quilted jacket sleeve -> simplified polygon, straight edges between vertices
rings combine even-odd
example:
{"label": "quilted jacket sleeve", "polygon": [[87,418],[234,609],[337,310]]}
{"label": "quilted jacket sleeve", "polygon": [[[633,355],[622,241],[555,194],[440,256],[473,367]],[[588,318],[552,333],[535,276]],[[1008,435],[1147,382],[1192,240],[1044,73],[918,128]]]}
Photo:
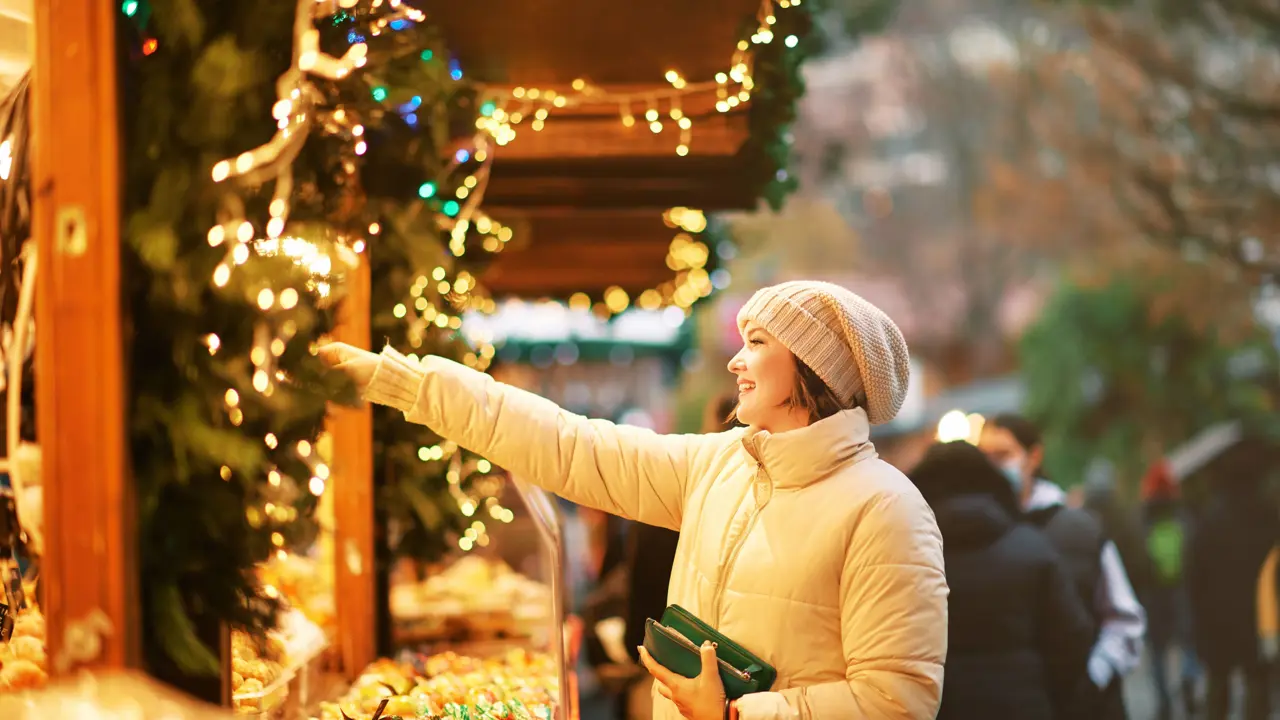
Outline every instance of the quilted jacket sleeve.
{"label": "quilted jacket sleeve", "polygon": [[744,696],[738,702],[740,720],[823,720],[830,717],[854,720],[922,720],[935,718],[940,705],[947,644],[947,587],[944,571],[941,536],[931,510],[917,492],[886,495],[871,503],[852,535],[840,582],[844,656],[847,664],[845,680]]}
{"label": "quilted jacket sleeve", "polygon": [[443,358],[428,355],[418,364],[390,348],[385,348],[364,398],[402,410],[409,421],[427,426],[445,438],[483,456],[524,479],[573,502],[655,526],[678,530],[690,477],[698,478],[708,455],[724,440],[713,436],[660,435],[647,430],[588,419],[563,410],[547,399],[495,381],[489,376]]}

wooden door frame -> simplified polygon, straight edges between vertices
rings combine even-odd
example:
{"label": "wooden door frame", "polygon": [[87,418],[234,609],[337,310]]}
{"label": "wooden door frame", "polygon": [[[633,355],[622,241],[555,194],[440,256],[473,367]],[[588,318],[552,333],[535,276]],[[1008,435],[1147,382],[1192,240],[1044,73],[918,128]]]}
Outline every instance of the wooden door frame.
{"label": "wooden door frame", "polygon": [[99,670],[139,666],[140,659],[134,502],[127,466],[125,371],[120,270],[121,176],[116,38],[118,4],[86,0],[39,0],[34,3],[35,54],[32,87],[32,225],[39,261],[36,295],[36,379],[37,433],[42,452],[46,549],[41,573],[52,674],[65,675],[87,668]]}
{"label": "wooden door frame", "polygon": [[[329,492],[333,493],[334,523],[335,598],[340,661],[343,674],[352,679],[377,658],[377,642],[375,576],[373,457],[373,437],[372,408],[367,403],[355,408],[331,407],[327,428],[333,440],[332,479]],[[367,253],[360,255],[360,264],[347,274],[346,289],[333,339],[362,348],[369,348],[371,341],[371,272]]]}

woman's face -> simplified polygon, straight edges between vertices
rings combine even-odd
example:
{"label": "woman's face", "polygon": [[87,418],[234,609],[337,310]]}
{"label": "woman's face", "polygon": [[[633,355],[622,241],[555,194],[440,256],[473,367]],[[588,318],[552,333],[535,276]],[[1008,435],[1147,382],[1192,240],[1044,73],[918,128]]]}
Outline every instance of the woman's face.
{"label": "woman's face", "polygon": [[728,369],[737,376],[738,396],[737,416],[742,423],[774,432],[780,432],[805,426],[808,422],[807,413],[801,409],[787,406],[797,382],[797,368],[794,356],[783,344],[752,321],[748,321],[742,331],[744,346],[730,361]]}

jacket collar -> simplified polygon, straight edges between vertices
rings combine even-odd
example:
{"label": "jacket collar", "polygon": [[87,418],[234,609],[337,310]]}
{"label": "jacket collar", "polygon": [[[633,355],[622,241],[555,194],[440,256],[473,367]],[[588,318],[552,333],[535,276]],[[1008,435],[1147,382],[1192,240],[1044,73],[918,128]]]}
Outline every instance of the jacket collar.
{"label": "jacket collar", "polygon": [[1065,504],[1067,499],[1064,491],[1057,485],[1050,481],[1042,479],[1035,479],[1031,492],[1025,503],[1025,511],[1032,512]]}
{"label": "jacket collar", "polygon": [[775,487],[803,487],[823,479],[843,465],[875,457],[876,453],[869,440],[870,426],[864,409],[857,408],[844,411],[803,428],[777,433],[750,426],[744,433],[742,442],[746,451],[754,461],[763,467]]}

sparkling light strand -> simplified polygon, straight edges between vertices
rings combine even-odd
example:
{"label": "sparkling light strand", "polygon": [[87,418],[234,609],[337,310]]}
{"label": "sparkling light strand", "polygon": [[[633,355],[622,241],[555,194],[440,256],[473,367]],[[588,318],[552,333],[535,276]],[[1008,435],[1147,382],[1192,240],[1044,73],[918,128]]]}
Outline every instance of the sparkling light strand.
{"label": "sparkling light strand", "polygon": [[[773,27],[777,21],[773,0],[762,0],[756,16],[757,28],[750,38],[738,41],[726,71],[717,73],[714,79],[691,84],[678,70],[670,69],[664,74],[669,87],[630,92],[613,92],[592,85],[583,79],[574,79],[569,90],[517,87],[511,89],[487,87],[482,95],[482,108],[490,109],[477,122],[477,127],[492,137],[500,147],[509,143],[517,136],[516,126],[531,118],[530,128],[536,132],[542,130],[553,110],[569,107],[616,106],[622,126],[630,128],[636,124],[635,107],[644,105],[647,127],[655,134],[661,134],[667,128],[660,118],[660,108],[665,105],[680,131],[675,151],[680,157],[690,154],[693,120],[682,111],[683,99],[715,93],[715,109],[723,114],[748,102],[755,85],[753,46],[771,44],[775,38]],[[784,9],[801,6],[800,0],[779,0],[778,6]],[[786,47],[794,47],[798,40],[793,36],[786,38]]]}
{"label": "sparkling light strand", "polygon": [[[264,239],[258,235],[253,224],[245,219],[244,203],[236,193],[228,193],[223,197],[224,211],[218,223],[206,233],[210,247],[226,246],[224,258],[215,268],[212,278],[215,287],[227,287],[234,267],[247,263],[253,249],[259,256],[286,255],[307,269],[312,277],[307,289],[323,298],[330,294],[327,281],[331,260],[303,239],[282,237],[287,225],[293,188],[293,163],[319,120],[325,131],[331,134],[345,133],[352,138],[356,155],[362,154],[362,127],[349,121],[341,108],[329,114],[318,111],[324,97],[307,78],[342,79],[367,62],[367,45],[354,42],[340,59],[319,51],[319,33],[312,25],[317,13],[337,11],[332,3],[300,0],[296,3],[292,66],[276,80],[277,100],[271,108],[278,130],[264,145],[213,164],[210,175],[216,184],[232,180],[245,187],[274,181]],[[288,379],[277,362],[297,330],[295,321],[287,319],[275,327],[270,314],[294,309],[300,300],[297,288],[260,287],[248,289],[263,317],[256,322],[250,356],[252,389],[268,398],[274,393],[277,383]],[[302,443],[295,449],[313,471],[309,487],[314,494],[323,493],[328,467],[303,452]],[[237,427],[245,421],[239,391],[229,387],[224,398],[229,421]],[[221,347],[219,336],[210,334],[203,339],[211,355]],[[281,475],[273,468],[267,478],[274,487],[279,485]],[[263,441],[274,450],[279,440],[269,433]],[[353,7],[358,0],[337,0],[342,9]],[[221,476],[230,481],[231,469],[224,466]],[[354,173],[354,165],[347,164],[348,173]]]}
{"label": "sparkling light strand", "polygon": [[567,302],[571,309],[583,311],[590,310],[605,319],[621,313],[633,306],[650,311],[676,306],[687,315],[697,301],[726,286],[729,281],[728,271],[722,269],[710,274],[706,269],[712,250],[696,236],[705,231],[707,224],[705,213],[696,209],[676,207],[664,212],[663,219],[667,226],[678,231],[669,245],[666,264],[675,274],[672,280],[645,290],[633,299],[623,288],[615,286],[607,288],[599,301],[593,301],[589,295],[583,292],[574,293]]}

